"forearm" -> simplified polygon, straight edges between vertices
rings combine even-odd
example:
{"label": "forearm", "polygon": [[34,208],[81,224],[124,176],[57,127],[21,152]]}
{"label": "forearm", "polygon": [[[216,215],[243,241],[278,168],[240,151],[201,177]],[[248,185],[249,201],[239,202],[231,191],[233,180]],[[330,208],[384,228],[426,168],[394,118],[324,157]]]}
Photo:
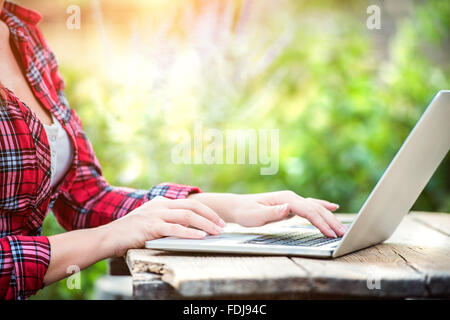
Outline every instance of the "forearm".
{"label": "forearm", "polygon": [[98,227],[96,228],[72,231],[48,237],[50,243],[51,251],[50,264],[44,279],[45,286],[58,281],[70,275],[68,266],[76,266],[81,270],[97,262],[109,257],[113,256],[113,250],[107,241],[108,231],[106,227]]}

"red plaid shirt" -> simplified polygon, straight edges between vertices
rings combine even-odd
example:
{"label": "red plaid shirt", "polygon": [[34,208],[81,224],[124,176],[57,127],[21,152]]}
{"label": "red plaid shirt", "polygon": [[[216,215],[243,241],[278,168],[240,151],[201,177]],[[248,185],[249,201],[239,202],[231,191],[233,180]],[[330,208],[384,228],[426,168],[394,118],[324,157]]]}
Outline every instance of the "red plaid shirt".
{"label": "red plaid shirt", "polygon": [[92,148],[82,129],[81,121],[74,111],[70,109],[64,95],[64,83],[58,71],[57,63],[54,55],[46,43],[37,25],[41,18],[40,14],[5,1],[0,19],[8,25],[12,40],[18,51],[26,77],[36,97],[55,117],[67,132],[74,148],[74,158],[71,166],[63,180],[53,190],[50,186],[51,170],[51,153],[45,130],[36,115],[8,89],[4,93],[0,110],[0,299],[23,299],[35,293],[43,287],[43,279],[50,261],[50,245],[47,237],[41,235],[43,220],[51,208],[60,224],[67,230],[94,227],[108,223],[126,214],[140,205],[158,195],[173,199],[182,198],[193,192],[200,192],[199,188],[166,183],[152,188],[148,191],[114,187],[110,186],[102,175],[101,168]]}

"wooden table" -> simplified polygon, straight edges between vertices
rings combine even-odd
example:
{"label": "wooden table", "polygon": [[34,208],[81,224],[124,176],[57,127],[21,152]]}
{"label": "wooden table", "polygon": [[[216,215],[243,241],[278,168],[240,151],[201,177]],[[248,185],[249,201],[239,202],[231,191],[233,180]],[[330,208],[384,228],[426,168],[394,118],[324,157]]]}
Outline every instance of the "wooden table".
{"label": "wooden table", "polygon": [[[406,216],[391,238],[383,243],[336,259],[320,259],[278,256],[244,256],[240,255],[172,253],[145,249],[129,250],[126,259],[133,281],[133,298],[138,299],[286,299],[313,298],[385,298],[450,297],[450,214],[436,213],[412,212]],[[355,215],[343,214],[338,216],[343,222],[353,219]],[[280,223],[305,223],[303,219],[297,217]]]}

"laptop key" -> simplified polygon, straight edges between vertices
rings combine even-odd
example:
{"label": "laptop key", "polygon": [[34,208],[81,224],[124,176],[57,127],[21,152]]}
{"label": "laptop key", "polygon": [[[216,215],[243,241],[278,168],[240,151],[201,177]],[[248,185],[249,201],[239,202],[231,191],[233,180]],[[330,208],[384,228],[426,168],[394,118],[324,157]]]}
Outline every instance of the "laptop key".
{"label": "laptop key", "polygon": [[315,247],[328,244],[334,242],[338,241],[342,239],[341,237],[337,238],[330,238],[326,237],[321,234],[317,233],[306,233],[302,234],[284,233],[283,234],[269,235],[263,235],[259,237],[246,241],[244,243],[264,245],[276,245],[299,246],[308,246]]}

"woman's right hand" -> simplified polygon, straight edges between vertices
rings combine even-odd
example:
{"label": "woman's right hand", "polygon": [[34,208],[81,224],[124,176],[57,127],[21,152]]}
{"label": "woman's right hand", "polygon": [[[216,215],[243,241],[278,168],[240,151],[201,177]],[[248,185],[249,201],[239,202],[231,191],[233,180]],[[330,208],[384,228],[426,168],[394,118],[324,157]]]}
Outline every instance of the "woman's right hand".
{"label": "woman's right hand", "polygon": [[121,218],[101,227],[106,233],[106,244],[110,249],[113,256],[123,256],[128,249],[144,247],[146,241],[163,237],[170,236],[194,239],[200,239],[206,236],[206,234],[216,235],[221,233],[225,223],[219,216],[219,215],[207,206],[196,200],[192,199],[181,199],[173,200],[158,196],[142,205]]}

